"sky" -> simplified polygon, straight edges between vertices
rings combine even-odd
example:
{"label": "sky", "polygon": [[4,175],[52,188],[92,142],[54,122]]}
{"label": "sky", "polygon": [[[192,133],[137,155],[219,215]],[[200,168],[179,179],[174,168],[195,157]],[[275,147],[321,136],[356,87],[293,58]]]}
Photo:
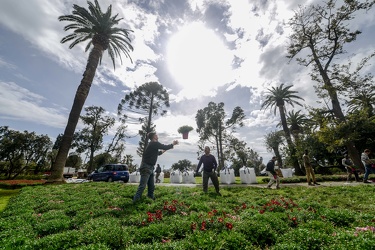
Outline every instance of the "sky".
{"label": "sky", "polygon": [[[294,87],[290,90],[298,91],[298,95],[304,99],[303,105],[316,107],[320,105],[308,73],[310,69],[301,66],[286,57],[288,38],[291,32],[287,24],[297,7],[323,2],[319,0],[251,0],[245,1],[200,0],[99,0],[103,12],[111,4],[113,13],[122,18],[118,26],[133,30],[130,36],[135,51],[129,52],[133,62],[122,56],[122,64],[117,58],[115,71],[108,53],[104,53],[102,62],[98,68],[85,106],[102,106],[107,114],[116,117],[118,104],[125,95],[144,83],[156,81],[169,91],[170,103],[167,115],[155,117],[154,122],[161,143],[168,144],[177,139],[180,144],[158,158],[158,164],[167,169],[174,163],[186,159],[196,164],[199,138],[195,130],[191,132],[185,141],[177,131],[181,125],[189,125],[196,129],[195,115],[212,101],[216,103],[223,102],[226,114],[231,115],[234,108],[239,105],[245,112],[245,126],[236,130],[235,136],[244,141],[267,162],[272,156],[272,152],[267,151],[264,141],[265,134],[278,130],[279,116],[270,110],[261,110],[260,107],[268,90],[283,83]],[[60,43],[62,38],[72,32],[62,30],[69,22],[58,22],[58,16],[71,14],[73,3],[88,9],[87,1],[81,0],[53,1],[49,0],[0,0],[0,125],[15,130],[33,132],[49,136],[53,142],[64,131],[76,91],[87,63],[88,53],[84,51],[86,44],[80,44],[69,50],[69,43]],[[375,51],[375,12],[374,7],[369,13],[359,15],[349,24],[363,32],[353,44],[344,49],[355,59]],[[139,137],[135,136],[126,140],[125,154],[133,155],[135,163],[139,165],[141,160],[136,153]],[[142,125],[128,124],[128,135],[135,135]],[[105,138],[105,146],[115,133],[114,127]],[[371,66],[366,70],[374,74],[375,67]],[[294,106],[296,112],[305,108]],[[77,130],[82,129],[82,123],[78,123]],[[293,107],[286,107],[290,112]]]}

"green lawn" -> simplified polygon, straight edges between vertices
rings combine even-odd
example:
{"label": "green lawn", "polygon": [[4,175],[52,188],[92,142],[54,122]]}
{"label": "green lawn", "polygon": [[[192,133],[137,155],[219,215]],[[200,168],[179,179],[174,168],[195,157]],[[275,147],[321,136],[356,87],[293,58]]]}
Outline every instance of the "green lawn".
{"label": "green lawn", "polygon": [[19,190],[12,190],[4,189],[0,189],[0,212],[2,212],[5,208],[8,203],[10,198],[13,196],[17,195],[19,192]]}
{"label": "green lawn", "polygon": [[278,190],[255,187],[221,187],[222,196],[216,195],[211,185],[208,194],[203,194],[201,186],[194,187],[172,186],[156,186],[156,201],[146,198],[147,189],[139,203],[133,204],[132,199],[138,185],[115,183],[89,183],[78,184],[48,185],[22,188],[21,192],[11,200],[5,210],[0,213],[0,249],[375,249],[375,204],[374,185],[361,184],[357,186],[342,185],[333,187],[323,186],[317,187],[297,186],[289,187],[285,186]]}

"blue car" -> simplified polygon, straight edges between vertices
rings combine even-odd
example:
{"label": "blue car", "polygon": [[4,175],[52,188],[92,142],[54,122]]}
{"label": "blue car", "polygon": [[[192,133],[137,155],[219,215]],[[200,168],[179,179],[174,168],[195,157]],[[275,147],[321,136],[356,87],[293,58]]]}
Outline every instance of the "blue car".
{"label": "blue car", "polygon": [[129,175],[128,166],[124,164],[107,164],[100,167],[89,175],[87,179],[94,181],[105,181],[109,182],[118,181],[122,181],[126,183],[129,181]]}

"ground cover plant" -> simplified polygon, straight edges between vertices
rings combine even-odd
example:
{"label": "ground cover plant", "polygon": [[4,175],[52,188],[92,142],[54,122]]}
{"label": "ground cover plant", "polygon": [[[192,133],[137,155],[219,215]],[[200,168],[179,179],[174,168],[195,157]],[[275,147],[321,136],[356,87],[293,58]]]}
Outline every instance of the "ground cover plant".
{"label": "ground cover plant", "polygon": [[0,187],[0,212],[4,210],[8,203],[9,199],[13,196],[17,195],[19,190],[15,190],[1,189]]}
{"label": "ground cover plant", "polygon": [[326,187],[284,187],[279,190],[271,190],[254,187],[224,187],[220,190],[223,196],[218,196],[214,193],[202,194],[201,187],[163,186],[156,186],[156,201],[144,198],[138,203],[132,205],[132,198],[138,185],[115,183],[83,183],[81,184],[47,185],[22,188],[19,194],[11,199],[4,211],[0,213],[0,249],[375,249],[375,197],[371,195],[374,191],[374,185]]}

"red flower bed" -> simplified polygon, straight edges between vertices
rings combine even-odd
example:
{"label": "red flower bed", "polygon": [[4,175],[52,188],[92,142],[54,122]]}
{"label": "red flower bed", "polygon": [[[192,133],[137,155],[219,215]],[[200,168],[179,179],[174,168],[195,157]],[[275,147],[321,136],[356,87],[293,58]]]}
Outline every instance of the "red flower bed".
{"label": "red flower bed", "polygon": [[45,180],[0,180],[0,188],[20,188],[25,186],[42,185],[47,181]]}

